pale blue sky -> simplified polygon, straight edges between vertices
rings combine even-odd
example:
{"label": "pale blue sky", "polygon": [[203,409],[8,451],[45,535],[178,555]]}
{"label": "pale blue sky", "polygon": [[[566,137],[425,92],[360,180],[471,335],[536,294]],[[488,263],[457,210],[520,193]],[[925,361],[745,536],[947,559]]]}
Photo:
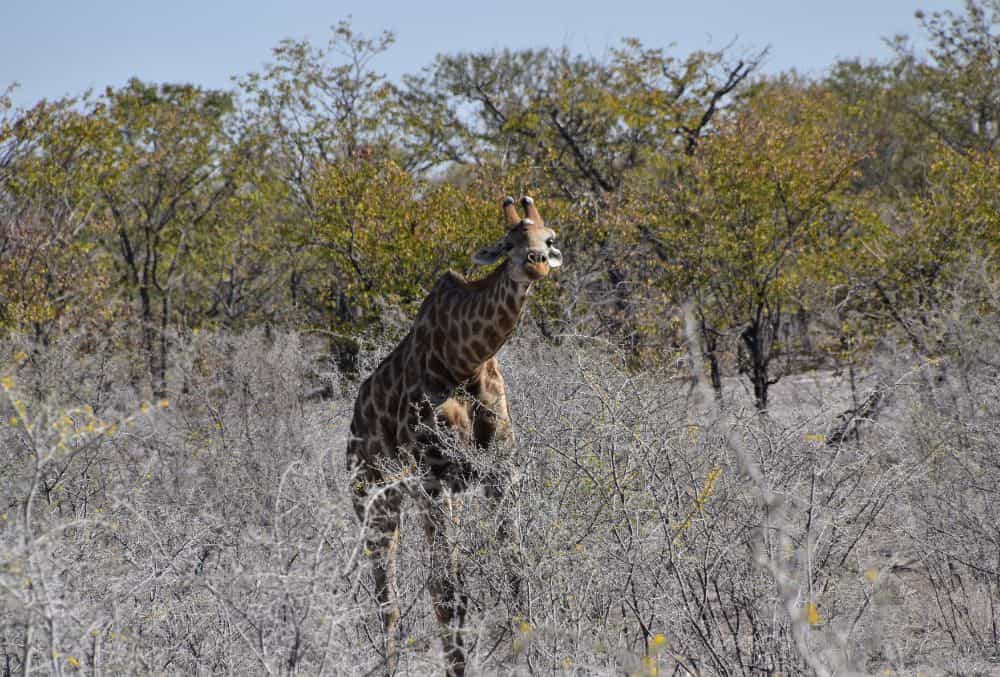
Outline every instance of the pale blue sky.
{"label": "pale blue sky", "polygon": [[772,72],[793,67],[806,74],[819,74],[838,57],[883,57],[888,53],[881,39],[898,33],[917,34],[914,10],[961,9],[961,0],[760,0],[752,3],[729,0],[492,0],[488,3],[386,0],[289,0],[268,2],[261,0],[0,0],[0,89],[16,80],[22,85],[15,95],[16,105],[126,82],[133,75],[152,82],[191,82],[210,87],[229,87],[231,76],[257,69],[270,58],[270,49],[285,37],[308,38],[320,44],[329,36],[329,27],[350,14],[355,30],[372,36],[387,28],[395,33],[398,41],[374,66],[395,78],[429,64],[437,53],[506,47],[567,46],[576,51],[600,56],[626,36],[639,37],[648,47],[675,44],[676,53],[726,45],[735,38],[745,48],[772,46],[766,69]]}

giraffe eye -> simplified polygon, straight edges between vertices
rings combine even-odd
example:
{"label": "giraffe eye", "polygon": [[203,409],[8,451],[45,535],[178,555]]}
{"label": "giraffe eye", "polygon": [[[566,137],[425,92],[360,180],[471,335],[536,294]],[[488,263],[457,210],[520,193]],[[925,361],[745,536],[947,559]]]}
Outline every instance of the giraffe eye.
{"label": "giraffe eye", "polygon": [[555,238],[554,237],[550,237],[546,239],[545,243],[547,247],[551,247],[554,243]]}

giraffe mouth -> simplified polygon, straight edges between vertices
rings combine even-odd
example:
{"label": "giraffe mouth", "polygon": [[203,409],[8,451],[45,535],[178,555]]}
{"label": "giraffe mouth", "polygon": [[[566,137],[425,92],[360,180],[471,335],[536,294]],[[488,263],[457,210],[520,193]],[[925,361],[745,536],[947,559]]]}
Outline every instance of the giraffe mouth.
{"label": "giraffe mouth", "polygon": [[550,265],[546,262],[533,262],[524,264],[524,269],[528,277],[533,280],[538,280],[547,276],[550,271]]}

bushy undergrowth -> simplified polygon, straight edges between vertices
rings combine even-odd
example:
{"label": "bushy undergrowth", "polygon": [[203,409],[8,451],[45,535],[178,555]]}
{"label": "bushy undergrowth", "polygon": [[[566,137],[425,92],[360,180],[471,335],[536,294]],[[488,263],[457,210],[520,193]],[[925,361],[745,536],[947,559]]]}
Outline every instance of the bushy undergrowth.
{"label": "bushy undergrowth", "polygon": [[[776,387],[771,416],[757,413],[750,398],[728,397],[722,408],[685,380],[661,373],[631,373],[613,349],[584,341],[555,346],[523,337],[502,352],[516,430],[515,445],[472,459],[508,478],[508,489],[499,504],[474,491],[464,495],[452,535],[464,562],[464,587],[470,595],[470,668],[477,674],[859,674],[987,674],[997,669],[1000,584],[1000,390],[995,369],[972,357],[970,362],[914,363],[899,353],[880,367],[890,403],[885,413],[838,447],[824,440],[851,395],[832,373],[786,380]],[[237,336],[201,333],[178,340],[179,355],[169,400],[144,403],[130,382],[128,361],[65,338],[46,348],[12,342],[4,348],[0,467],[0,668],[13,675],[25,672],[365,674],[382,668],[382,643],[361,530],[350,504],[343,456],[354,392],[350,381],[335,374],[317,375],[313,350],[299,336],[258,332]],[[412,675],[444,669],[426,585],[430,556],[417,515],[404,515],[400,556],[401,670]],[[502,582],[507,562],[517,561],[526,594],[520,611]],[[975,344],[978,356],[996,355],[997,341],[980,327]],[[307,399],[320,378],[333,379],[333,400]],[[510,525],[511,539],[496,539],[500,522]]]}

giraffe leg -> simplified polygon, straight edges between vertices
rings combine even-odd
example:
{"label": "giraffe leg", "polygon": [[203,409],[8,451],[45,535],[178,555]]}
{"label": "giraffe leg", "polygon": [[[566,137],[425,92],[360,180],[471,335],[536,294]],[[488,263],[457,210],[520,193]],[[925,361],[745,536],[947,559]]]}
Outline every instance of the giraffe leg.
{"label": "giraffe leg", "polygon": [[461,500],[447,492],[440,501],[427,504],[424,516],[424,528],[432,553],[429,587],[431,593],[434,612],[440,626],[448,677],[464,677],[466,666],[466,653],[464,643],[464,634],[468,603],[468,598],[463,590],[461,564],[458,551],[448,534],[448,521],[458,523],[460,519]]}
{"label": "giraffe leg", "polygon": [[[469,384],[468,390],[475,400],[472,409],[472,425],[476,445],[484,450],[493,447],[511,447],[514,442],[514,433],[508,403],[505,382],[495,357],[483,365],[476,379]],[[500,508],[509,479],[499,472],[488,478],[484,488],[486,496],[492,501],[499,516],[497,528],[498,549],[500,553],[513,603],[511,616],[527,620],[527,610],[523,602],[522,591],[524,586],[521,574],[522,564],[513,543],[513,527],[509,518],[501,512]]]}
{"label": "giraffe leg", "polygon": [[385,675],[391,675],[396,672],[398,664],[398,653],[397,638],[399,618],[398,571],[399,524],[402,495],[398,489],[391,487],[383,490],[369,503],[360,497],[355,498],[355,509],[363,521],[367,521],[368,530],[367,549],[371,557],[375,589],[383,631],[385,658]]}
{"label": "giraffe leg", "polygon": [[474,401],[471,413],[473,437],[476,445],[485,450],[494,444],[509,445],[513,440],[513,430],[509,410],[505,383],[495,356],[484,364],[475,378],[467,384],[467,388]]}

